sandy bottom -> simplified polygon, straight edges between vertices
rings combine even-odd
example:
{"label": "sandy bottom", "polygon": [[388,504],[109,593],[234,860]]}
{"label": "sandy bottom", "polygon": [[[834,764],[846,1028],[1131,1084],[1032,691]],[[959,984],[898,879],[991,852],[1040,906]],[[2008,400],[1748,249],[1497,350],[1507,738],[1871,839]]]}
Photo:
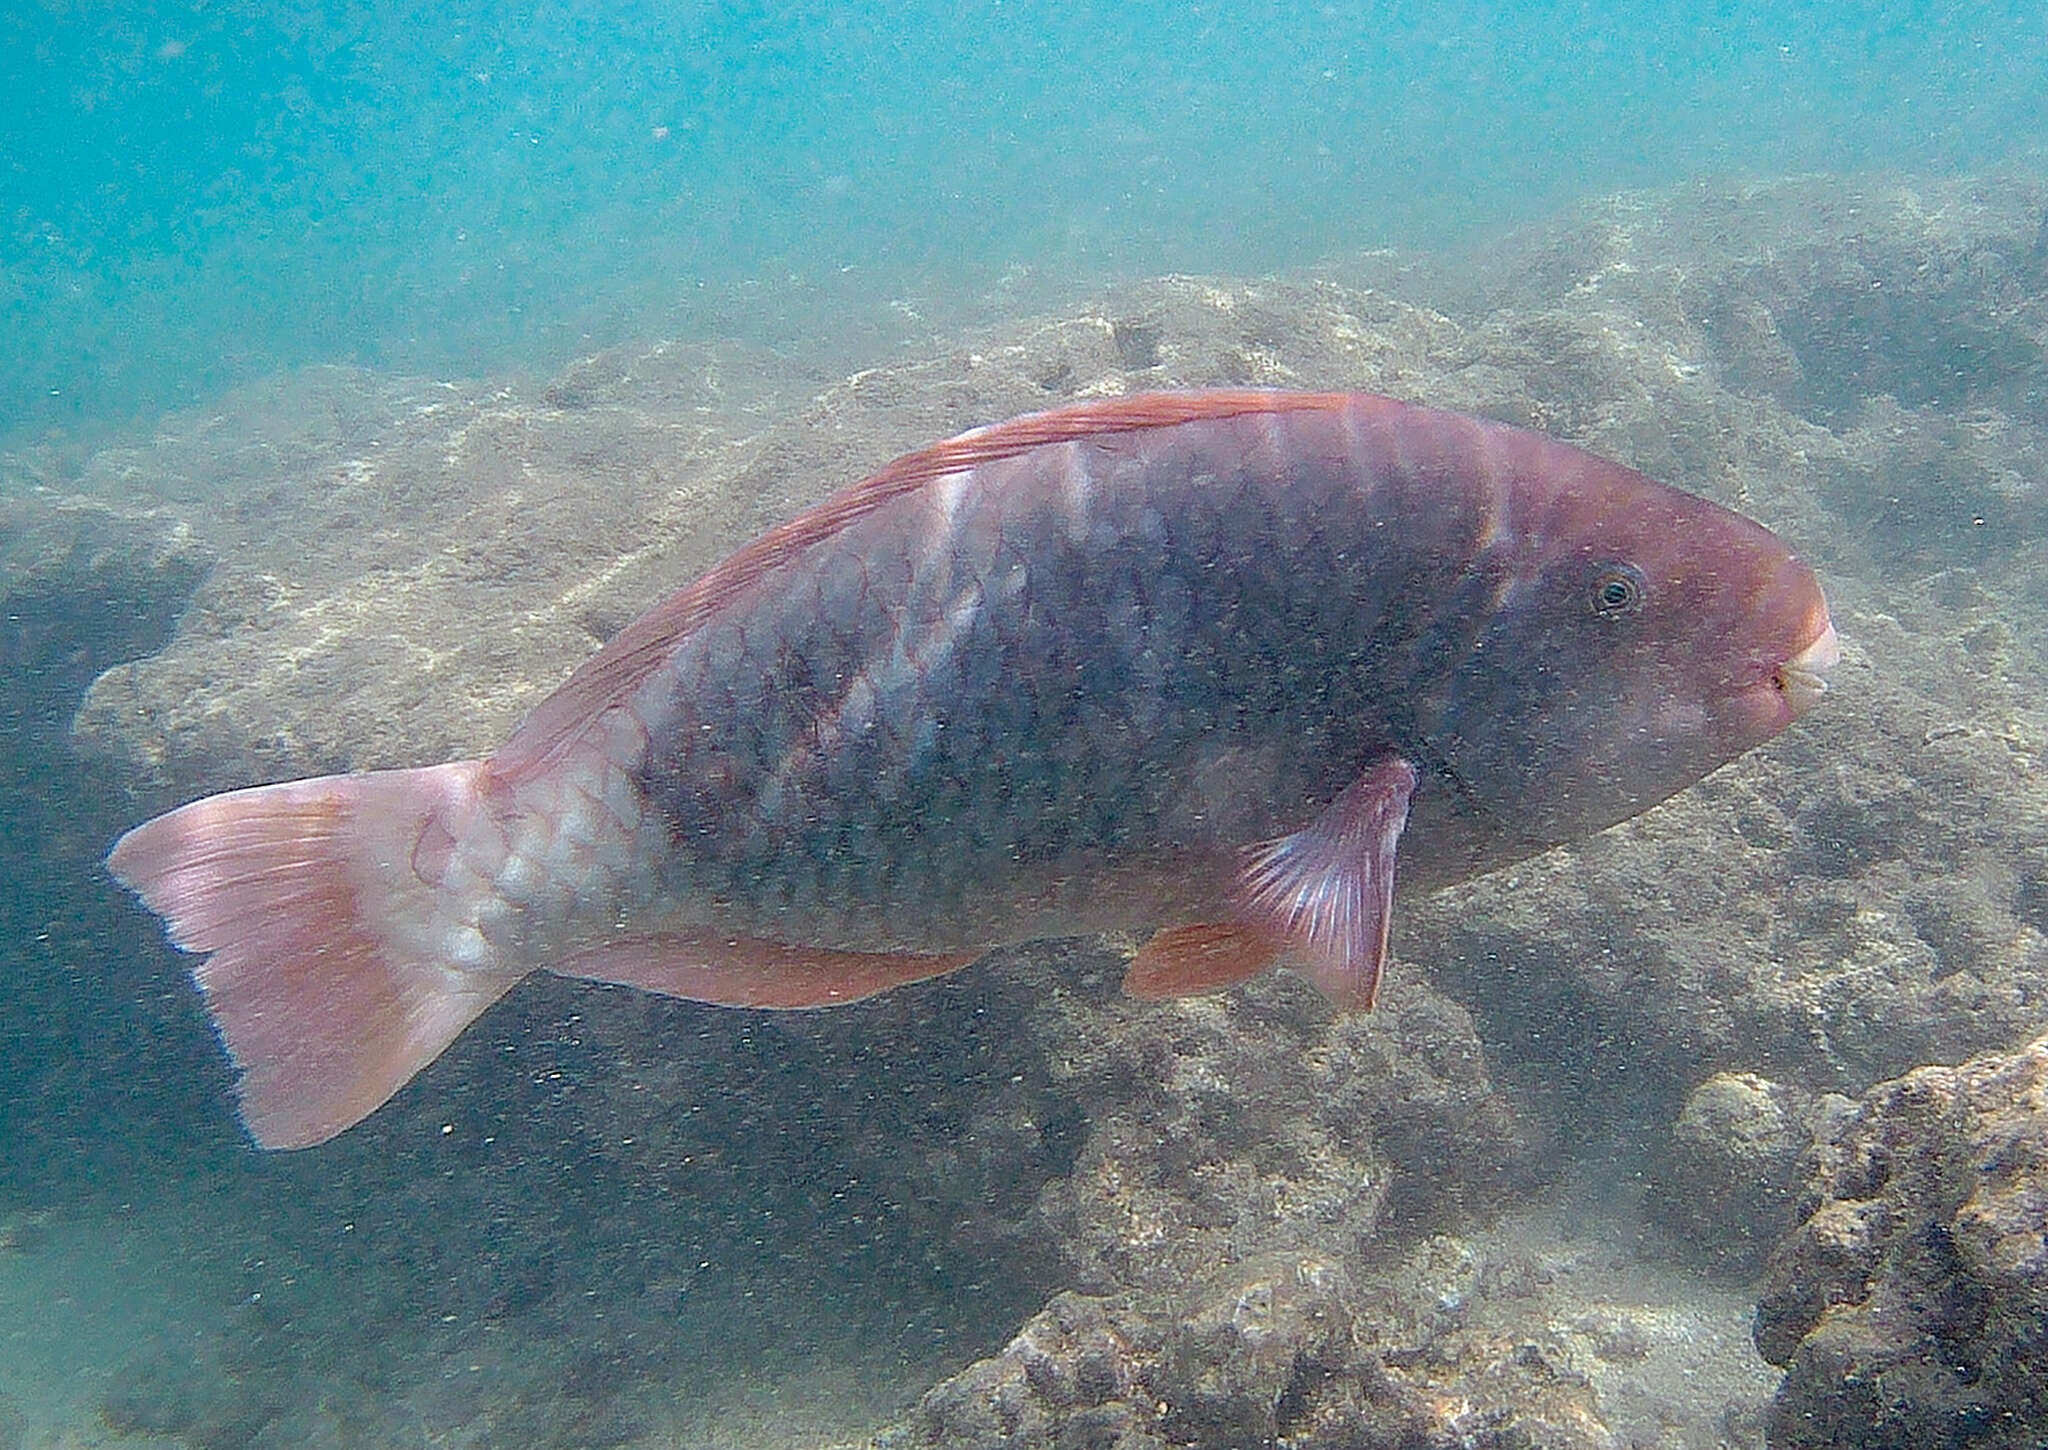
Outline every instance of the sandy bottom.
{"label": "sandy bottom", "polygon": [[[1504,1217],[1493,1228],[1469,1241],[1482,1261],[1491,1256],[1535,1266],[1534,1302],[1543,1328],[1574,1349],[1573,1362],[1594,1384],[1604,1419],[1623,1445],[1668,1446],[1675,1450],[1719,1450],[1731,1444],[1761,1444],[1763,1417],[1781,1375],[1757,1355],[1750,1333],[1755,1293],[1748,1287],[1716,1282],[1654,1257],[1629,1211],[1589,1214],[1583,1194],[1568,1187]],[[1490,1311],[1484,1298],[1476,1301],[1475,1316],[1483,1323]],[[1515,1319],[1526,1333],[1530,1320],[1515,1312]]]}

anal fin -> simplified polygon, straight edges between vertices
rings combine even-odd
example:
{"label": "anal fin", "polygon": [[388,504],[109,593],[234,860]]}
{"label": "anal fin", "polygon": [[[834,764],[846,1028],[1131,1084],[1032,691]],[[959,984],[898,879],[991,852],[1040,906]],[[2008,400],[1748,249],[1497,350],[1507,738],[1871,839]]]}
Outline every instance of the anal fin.
{"label": "anal fin", "polygon": [[1295,953],[1312,982],[1339,1008],[1368,1010],[1373,1006],[1387,955],[1398,845],[1419,775],[1408,761],[1391,757],[1370,767],[1302,830],[1249,849],[1234,885],[1232,903],[1239,921],[1282,942]]}
{"label": "anal fin", "polygon": [[947,974],[973,962],[978,954],[892,954],[815,949],[755,938],[685,932],[623,938],[583,951],[550,967],[557,974],[634,987],[654,993],[723,1006],[775,1009],[801,1009],[843,1005],[906,984]]}
{"label": "anal fin", "polygon": [[1272,963],[1283,948],[1279,940],[1237,923],[1199,923],[1160,929],[1138,950],[1126,972],[1122,989],[1133,998],[1152,1000],[1198,995],[1223,989],[1256,975]]}

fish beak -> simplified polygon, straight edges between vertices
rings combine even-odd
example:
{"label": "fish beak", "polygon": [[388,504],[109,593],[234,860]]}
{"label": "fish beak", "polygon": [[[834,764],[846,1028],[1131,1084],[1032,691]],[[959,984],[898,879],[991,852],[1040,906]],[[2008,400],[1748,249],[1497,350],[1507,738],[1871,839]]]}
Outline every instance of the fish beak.
{"label": "fish beak", "polygon": [[1819,628],[1809,644],[1779,666],[1774,675],[1774,683],[1794,717],[1804,713],[1824,695],[1826,688],[1825,673],[1840,661],[1841,649],[1837,634],[1824,609],[1820,613]]}

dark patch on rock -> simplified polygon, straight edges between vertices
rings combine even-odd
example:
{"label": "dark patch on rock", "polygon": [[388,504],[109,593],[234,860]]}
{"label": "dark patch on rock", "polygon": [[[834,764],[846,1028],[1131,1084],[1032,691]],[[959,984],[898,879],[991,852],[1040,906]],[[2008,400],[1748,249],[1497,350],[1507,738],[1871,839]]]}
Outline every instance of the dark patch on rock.
{"label": "dark patch on rock", "polygon": [[[2000,265],[1996,252],[1969,255],[1934,287],[1919,279],[1872,276],[1821,284],[1807,294],[1805,307],[1780,318],[1779,327],[1809,380],[1807,404],[1824,415],[1851,411],[1870,396],[1884,393],[1908,408],[1961,408],[2048,384],[2048,356],[2017,318],[1993,316],[1983,306],[1986,296],[1984,271]],[[2014,286],[2030,285],[2024,274],[2012,276]]]}
{"label": "dark patch on rock", "polygon": [[2037,407],[2012,414],[1979,411],[1959,414],[1904,406],[1887,395],[1867,399],[1839,432],[1848,446],[1843,456],[1830,464],[1820,483],[1821,497],[1860,533],[1874,552],[1890,560],[1909,561],[1922,568],[1967,567],[2008,554],[2048,532],[2048,509],[2042,497],[2041,479],[2048,462],[2048,430]]}
{"label": "dark patch on rock", "polygon": [[1127,370],[1142,371],[1158,367],[1161,361],[1160,343],[1165,332],[1162,324],[1154,319],[1125,319],[1112,323],[1112,338],[1119,361]]}
{"label": "dark patch on rock", "polygon": [[24,497],[0,495],[0,732],[60,737],[85,689],[107,668],[155,653],[169,643],[180,616],[211,562],[208,550],[175,517],[145,509],[121,509],[89,499],[32,494]]}

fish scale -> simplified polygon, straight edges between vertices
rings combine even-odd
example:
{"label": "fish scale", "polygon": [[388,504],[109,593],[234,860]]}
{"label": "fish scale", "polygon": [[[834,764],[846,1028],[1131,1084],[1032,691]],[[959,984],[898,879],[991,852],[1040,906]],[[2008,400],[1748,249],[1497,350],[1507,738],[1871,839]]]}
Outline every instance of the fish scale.
{"label": "fish scale", "polygon": [[[1167,448],[1072,446],[971,471],[912,507],[874,516],[785,564],[781,573],[818,579],[818,593],[765,580],[677,653],[640,784],[678,842],[651,907],[715,896],[728,927],[868,950],[935,949],[971,943],[1075,873],[1076,856],[1096,851],[1142,862],[1222,853],[1228,832],[1272,835],[1286,824],[1271,803],[1315,808],[1389,740],[1384,701],[1399,697],[1401,644],[1429,620],[1426,608],[1389,609],[1392,599],[1430,597],[1408,556],[1424,543],[1433,559],[1467,558],[1486,512],[1445,510],[1436,529],[1372,527],[1413,508],[1400,480],[1353,467],[1346,452],[1294,432],[1328,433],[1327,417],[1310,415],[1185,425]],[[1277,741],[1231,811],[1193,823],[1172,809],[1205,759],[1256,737]],[[939,681],[897,664],[904,638],[950,632],[960,669]],[[800,657],[826,700],[732,687],[768,678],[781,658]],[[761,838],[797,872],[762,911]],[[921,722],[948,720],[948,747],[921,762]],[[1199,597],[1185,579],[1221,576],[1235,587]],[[985,787],[962,801],[945,798],[953,782],[981,775]],[[948,617],[963,594],[977,601],[963,626]],[[732,743],[757,733],[767,750],[735,751]],[[977,911],[960,914],[969,886],[981,888]],[[1150,902],[1120,914],[1143,921]]]}

